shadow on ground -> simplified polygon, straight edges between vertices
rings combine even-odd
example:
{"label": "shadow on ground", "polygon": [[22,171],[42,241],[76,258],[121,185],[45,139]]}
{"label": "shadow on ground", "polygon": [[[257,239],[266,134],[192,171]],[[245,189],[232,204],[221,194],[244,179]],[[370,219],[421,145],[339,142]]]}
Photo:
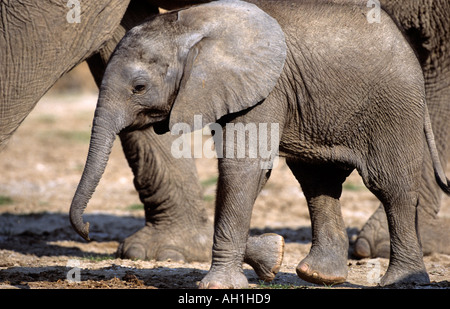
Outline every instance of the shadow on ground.
{"label": "shadow on ground", "polygon": [[[71,241],[84,243],[85,242],[72,228],[67,214],[46,212],[21,215],[6,213],[0,215],[0,249],[12,250],[24,254],[33,254],[37,256],[57,256],[61,255],[76,256],[86,256],[87,253],[82,251],[76,247],[53,245],[50,243],[58,241]],[[90,222],[90,236],[93,241],[102,242],[106,242],[115,241],[120,242],[125,238],[142,228],[145,222],[144,217],[126,216],[121,216],[109,214],[87,214],[83,216],[86,222]],[[283,236],[286,243],[294,243],[307,244],[311,243],[311,228],[307,226],[302,226],[298,228],[277,228],[251,229],[250,234],[255,235],[266,233],[275,233]],[[350,237],[359,231],[355,228],[348,228],[347,231]],[[91,253],[101,258],[102,254]]]}
{"label": "shadow on ground", "polygon": [[[5,250],[7,256],[21,255],[23,261],[19,264],[13,261],[0,261],[0,286],[15,287],[24,289],[31,288],[83,288],[95,289],[100,288],[134,288],[163,289],[196,288],[198,283],[207,273],[208,263],[198,268],[192,265],[151,263],[142,268],[132,263],[122,263],[114,258],[114,253],[120,241],[141,228],[145,218],[107,214],[86,214],[83,219],[90,222],[92,235],[98,245],[110,248],[109,253],[95,251],[95,246],[90,246],[73,231],[66,214],[56,213],[42,213],[23,215],[5,213],[0,216],[0,250]],[[294,272],[281,271],[273,282],[264,285],[258,278],[252,269],[243,269],[250,283],[262,288],[316,288],[319,286],[302,281]],[[311,227],[300,227],[295,229],[291,228],[266,229],[252,229],[250,234],[275,233],[283,235],[287,243],[311,244]],[[55,263],[35,265],[34,259],[27,259],[34,256],[59,260]],[[441,279],[422,288],[449,288],[449,282]],[[346,282],[339,288],[368,288],[367,286],[359,285]],[[79,266],[69,265],[70,259],[81,262]],[[348,228],[349,237],[358,231],[353,228]],[[77,283],[71,283],[68,279],[72,274]],[[352,267],[364,267],[357,264]],[[409,285],[400,288],[411,288]],[[63,259],[69,257],[69,262]]]}

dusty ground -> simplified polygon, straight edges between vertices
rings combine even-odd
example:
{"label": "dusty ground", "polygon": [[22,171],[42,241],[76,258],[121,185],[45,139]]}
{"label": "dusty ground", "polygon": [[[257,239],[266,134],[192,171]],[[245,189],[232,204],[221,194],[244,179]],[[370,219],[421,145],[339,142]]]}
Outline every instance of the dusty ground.
{"label": "dusty ground", "polygon": [[[142,207],[132,184],[132,175],[117,140],[105,174],[87,209],[86,220],[91,222],[91,233],[98,241],[86,244],[72,229],[68,219],[69,206],[82,171],[88,146],[91,123],[96,101],[96,91],[80,93],[76,87],[70,93],[53,91],[44,97],[20,128],[0,156],[0,288],[96,288],[100,289],[115,288],[157,289],[194,288],[210,268],[208,263],[183,263],[123,260],[115,258],[114,254],[120,241],[143,226],[144,220]],[[320,288],[298,278],[295,272],[296,265],[308,252],[311,242],[309,217],[304,198],[297,183],[282,160],[256,202],[252,219],[252,233],[275,232],[283,235],[286,240],[286,250],[283,265],[276,279],[269,285],[261,285],[251,269],[246,266],[245,271],[252,288]],[[378,201],[364,187],[358,175],[354,173],[346,182],[342,200],[342,210],[351,242],[364,223],[378,206]],[[356,289],[376,286],[376,279],[386,271],[387,259],[359,260],[348,258],[349,274],[347,283],[334,287]],[[439,254],[425,257],[426,266],[433,284],[415,288],[448,288],[450,284],[450,256]],[[215,182],[217,173],[214,160],[200,159],[196,162],[205,191],[205,202],[212,219]],[[444,198],[440,216],[450,217],[450,199]],[[67,279],[79,279],[78,283]]]}

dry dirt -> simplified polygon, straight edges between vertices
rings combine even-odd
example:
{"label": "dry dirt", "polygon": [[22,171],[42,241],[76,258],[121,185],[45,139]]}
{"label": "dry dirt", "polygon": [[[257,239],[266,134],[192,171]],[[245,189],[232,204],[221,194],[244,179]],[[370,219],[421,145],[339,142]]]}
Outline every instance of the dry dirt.
{"label": "dry dirt", "polygon": [[[0,182],[0,288],[43,289],[71,288],[108,289],[120,288],[133,289],[164,289],[195,288],[209,268],[209,263],[181,263],[115,259],[115,252],[120,241],[144,225],[144,213],[132,182],[132,175],[121,150],[120,140],[116,141],[107,169],[86,211],[86,220],[91,222],[91,233],[97,241],[86,244],[72,229],[68,219],[69,206],[82,172],[87,152],[92,118],[96,101],[96,91],[81,91],[76,87],[69,92],[52,91],[44,97],[18,130],[0,156],[1,177]],[[376,279],[385,272],[388,263],[386,259],[368,259],[358,260],[349,255],[349,274],[347,283],[338,286],[326,287],[310,284],[298,278],[295,272],[296,265],[307,253],[311,244],[311,234],[309,217],[304,196],[282,159],[255,204],[252,220],[251,233],[274,232],[283,235],[286,241],[286,249],[282,268],[272,284],[261,284],[250,267],[245,266],[245,273],[249,279],[251,288],[313,288],[358,289],[376,286]],[[364,187],[358,174],[352,174],[346,182],[342,200],[342,210],[351,244],[358,231],[378,206],[378,200]],[[432,284],[424,286],[408,286],[408,288],[448,288],[450,284],[450,255],[434,254],[424,259]],[[197,159],[200,179],[204,187],[205,200],[209,215],[213,217],[213,203],[217,173],[215,159]],[[450,217],[450,198],[444,198],[440,216]]]}

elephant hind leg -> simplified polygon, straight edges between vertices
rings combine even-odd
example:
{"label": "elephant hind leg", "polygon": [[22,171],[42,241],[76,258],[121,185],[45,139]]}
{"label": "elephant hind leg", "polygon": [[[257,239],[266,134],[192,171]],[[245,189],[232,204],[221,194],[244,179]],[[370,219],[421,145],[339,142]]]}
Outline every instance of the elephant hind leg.
{"label": "elephant hind leg", "polygon": [[416,228],[417,204],[418,196],[417,192],[400,192],[399,194],[384,201],[383,204],[386,212],[390,234],[390,262],[387,270],[380,283],[383,286],[399,283],[408,283],[412,282],[419,283],[429,283],[429,277],[426,271],[423,261],[423,256]]}
{"label": "elephant hind leg", "polygon": [[[449,235],[442,231],[450,231],[450,220],[441,217],[437,217],[442,192],[436,182],[429,154],[425,152],[425,157],[422,174],[421,185],[419,191],[418,220],[421,240],[423,251],[425,255],[437,252],[448,254],[450,251],[450,236],[444,237],[439,237],[439,235]],[[355,256],[360,258],[377,257],[389,258],[390,254],[390,245],[388,225],[383,205],[381,205],[369,219],[363,227],[355,243],[354,250]],[[445,156],[440,157],[445,158]]]}
{"label": "elephant hind leg", "polygon": [[400,283],[429,283],[429,278],[423,260],[423,256],[417,229],[417,210],[419,195],[418,191],[419,187],[420,167],[419,161],[408,161],[400,160],[401,156],[390,154],[387,150],[382,156],[368,161],[366,172],[360,172],[365,183],[369,190],[376,195],[383,205],[385,210],[389,229],[390,247],[390,259],[389,266],[385,274],[381,279],[380,283],[382,286]]}
{"label": "elephant hind leg", "polygon": [[348,271],[347,264],[348,250],[349,242],[341,212],[339,199],[342,191],[342,184],[351,171],[337,168],[333,166],[327,165],[315,166],[287,160],[288,165],[301,185],[303,191],[306,197],[310,214],[312,227],[312,245],[309,254],[298,265],[296,270],[299,277],[307,281],[319,284],[335,284],[342,283],[346,281]]}

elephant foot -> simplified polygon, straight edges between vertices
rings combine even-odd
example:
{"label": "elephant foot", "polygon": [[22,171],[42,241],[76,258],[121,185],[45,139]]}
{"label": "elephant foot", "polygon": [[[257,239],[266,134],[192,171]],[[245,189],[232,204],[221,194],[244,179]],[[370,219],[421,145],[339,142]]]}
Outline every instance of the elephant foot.
{"label": "elephant foot", "polygon": [[428,275],[424,266],[416,268],[409,268],[404,266],[395,267],[390,265],[387,271],[380,281],[380,286],[398,285],[409,284],[429,284],[430,280]]}
{"label": "elephant foot", "polygon": [[346,281],[347,275],[347,268],[342,267],[339,269],[324,269],[316,263],[309,263],[303,259],[299,264],[296,269],[297,274],[300,278],[304,280],[312,283],[319,284],[331,285],[343,283]]}
{"label": "elephant foot", "polygon": [[[369,219],[362,229],[355,242],[353,254],[357,257],[362,258],[373,258],[377,257],[390,258],[390,239],[386,215],[383,208],[381,206]],[[450,223],[450,219],[446,218],[432,218],[428,215],[419,212],[419,233],[421,240],[423,255],[429,255],[435,253],[450,254]]]}
{"label": "elephant foot", "polygon": [[296,269],[297,275],[302,279],[311,283],[331,285],[338,284],[345,282],[348,274],[347,261],[347,255],[343,254],[339,255],[329,250],[324,249],[322,250],[312,247],[311,251],[306,258],[303,259],[298,265]]}
{"label": "elephant foot", "polygon": [[209,273],[203,278],[199,284],[199,289],[241,289],[248,288],[248,281],[241,269],[236,269],[216,270],[212,266]]}
{"label": "elephant foot", "polygon": [[354,245],[354,249],[353,253],[356,257],[363,258],[375,258],[373,257],[389,258],[390,254],[390,238],[386,214],[382,206],[380,206],[372,216],[368,220],[360,232]]}
{"label": "elephant foot", "polygon": [[257,236],[247,238],[248,239],[244,262],[252,266],[259,278],[265,282],[269,282],[273,280],[280,269],[282,263],[284,252],[284,239],[282,236],[272,233],[268,233]]}
{"label": "elephant foot", "polygon": [[146,224],[142,229],[125,239],[119,246],[117,252],[117,256],[121,258],[128,259],[154,260],[161,261],[171,260],[172,261],[188,262],[195,261],[202,262],[211,260],[212,232],[200,231],[196,230],[179,232],[174,235],[174,227],[162,229]]}

